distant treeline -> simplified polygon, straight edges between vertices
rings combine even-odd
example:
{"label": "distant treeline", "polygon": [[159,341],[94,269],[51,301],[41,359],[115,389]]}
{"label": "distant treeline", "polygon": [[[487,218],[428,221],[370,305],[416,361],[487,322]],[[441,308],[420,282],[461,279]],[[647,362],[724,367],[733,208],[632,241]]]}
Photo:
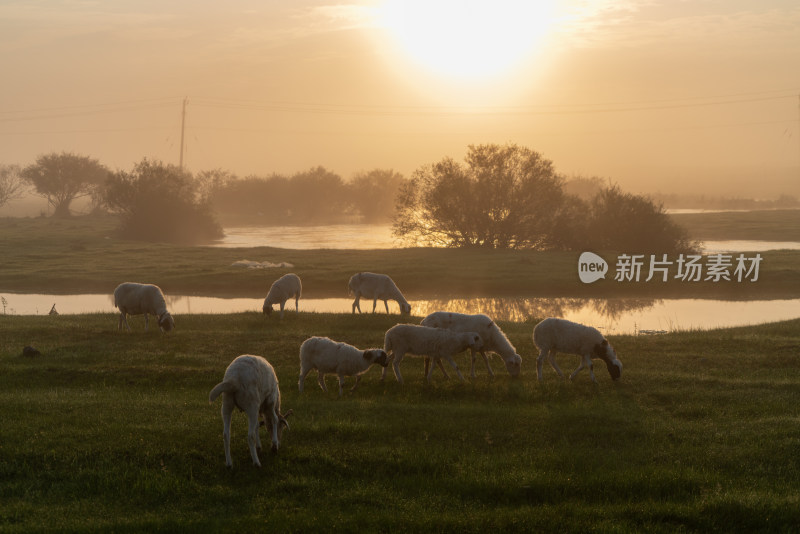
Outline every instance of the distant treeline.
{"label": "distant treeline", "polygon": [[394,217],[394,199],[404,179],[402,175],[390,170],[374,170],[357,174],[349,181],[344,181],[342,177],[322,167],[316,167],[289,177],[275,174],[266,177],[250,176],[238,179],[224,172],[207,172],[198,174],[198,179],[203,183],[208,201],[224,224],[296,224],[301,225],[351,222],[366,223],[389,223]]}
{"label": "distant treeline", "polygon": [[698,209],[721,210],[750,210],[773,209],[800,208],[800,199],[792,195],[782,194],[776,199],[756,199],[748,198],[676,194],[659,194],[649,195],[656,202],[661,204],[668,209]]}

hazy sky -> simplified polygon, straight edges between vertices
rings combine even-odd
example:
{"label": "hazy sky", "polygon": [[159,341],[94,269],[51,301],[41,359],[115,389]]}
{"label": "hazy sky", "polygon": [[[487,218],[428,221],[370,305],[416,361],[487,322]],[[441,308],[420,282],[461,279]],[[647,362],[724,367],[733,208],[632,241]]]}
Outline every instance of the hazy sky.
{"label": "hazy sky", "polygon": [[183,99],[187,98],[185,164],[192,172],[220,167],[242,175],[298,172],[319,164],[347,178],[359,171],[389,167],[407,175],[422,165],[450,156],[461,160],[469,144],[515,142],[543,153],[562,173],[606,177],[638,193],[674,190],[767,197],[784,191],[800,196],[800,4],[795,0],[578,0],[533,2],[525,1],[302,1],[0,0],[0,162],[27,165],[44,152],[69,151],[92,156],[114,169],[128,169],[144,157],[178,163]]}

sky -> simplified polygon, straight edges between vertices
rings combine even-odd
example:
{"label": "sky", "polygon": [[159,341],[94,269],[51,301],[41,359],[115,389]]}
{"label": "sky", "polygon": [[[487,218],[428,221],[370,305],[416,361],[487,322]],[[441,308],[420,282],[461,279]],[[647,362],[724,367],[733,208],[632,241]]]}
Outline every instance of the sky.
{"label": "sky", "polygon": [[409,177],[419,167],[450,157],[462,161],[470,144],[513,143],[541,152],[565,176],[600,177],[636,193],[676,193],[772,198],[782,193],[800,195],[800,4],[794,0],[543,0],[539,2],[500,0],[273,1],[147,0],[0,0],[0,163],[29,165],[41,154],[65,151],[93,157],[114,170],[128,170],[144,158],[180,163],[182,123],[184,167],[194,172],[221,168],[241,176],[297,173],[319,165],[346,178],[371,169],[392,169]]}

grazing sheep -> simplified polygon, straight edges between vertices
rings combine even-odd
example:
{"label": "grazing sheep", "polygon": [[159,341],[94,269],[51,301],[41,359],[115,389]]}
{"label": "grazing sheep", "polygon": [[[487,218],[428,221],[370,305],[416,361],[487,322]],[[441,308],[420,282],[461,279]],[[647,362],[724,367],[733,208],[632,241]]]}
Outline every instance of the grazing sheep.
{"label": "grazing sheep", "polygon": [[248,443],[254,466],[261,467],[257,451],[262,449],[259,433],[259,415],[263,416],[265,425],[272,436],[272,451],[277,453],[280,443],[280,438],[284,425],[288,430],[289,426],[286,418],[292,414],[292,409],[282,415],[280,411],[281,398],[278,381],[273,368],[262,356],[242,355],[234,359],[226,369],[223,381],[215,386],[208,395],[210,404],[222,393],[222,407],[223,431],[226,466],[231,467],[232,463],[230,451],[230,433],[231,417],[235,406],[246,413],[248,420]]}
{"label": "grazing sheep", "polygon": [[324,374],[337,374],[339,382],[339,396],[342,396],[344,380],[344,376],[356,376],[355,383],[350,391],[355,390],[363,374],[375,363],[379,364],[385,368],[388,364],[388,357],[385,351],[381,349],[374,349],[362,350],[346,343],[334,341],[326,337],[312,337],[305,340],[300,347],[300,375],[298,383],[299,391],[303,393],[305,377],[313,369],[318,370],[318,382],[321,388],[327,393],[327,389],[324,380]]}
{"label": "grazing sheep", "polygon": [[[384,349],[387,354],[391,351],[393,355],[392,365],[396,377],[399,383],[403,385],[403,379],[399,369],[399,365],[406,353],[430,358],[441,367],[441,359],[445,360],[455,369],[459,379],[463,382],[464,378],[452,356],[467,349],[478,350],[482,349],[482,342],[480,336],[474,332],[454,332],[449,330],[409,324],[398,324],[388,330],[385,335]],[[426,359],[426,371],[427,381],[430,382],[434,365],[430,365],[430,370]],[[386,373],[386,367],[381,374],[384,380]]]}
{"label": "grazing sheep", "polygon": [[168,332],[174,328],[174,320],[167,310],[164,295],[157,285],[126,282],[118,285],[114,292],[114,306],[120,310],[120,316],[117,329],[122,329],[123,322],[129,331],[131,330],[127,320],[127,315],[145,315],[145,330],[148,330],[148,313],[157,317],[159,326],[163,332]]}
{"label": "grazing sheep", "polygon": [[535,325],[533,332],[533,342],[540,351],[537,360],[537,370],[538,380],[542,381],[542,366],[545,356],[560,377],[564,376],[555,360],[556,352],[562,352],[578,355],[582,357],[579,367],[570,375],[570,379],[574,378],[582,368],[588,367],[591,379],[596,382],[593,370],[592,358],[599,358],[605,361],[609,373],[613,380],[620,379],[622,371],[622,363],[618,360],[614,349],[597,329],[559,318],[548,318]]}
{"label": "grazing sheep", "polygon": [[[508,339],[496,323],[489,316],[482,314],[473,315],[440,311],[429,314],[420,322],[424,326],[443,328],[458,332],[478,332],[484,345],[479,351],[485,362],[490,376],[494,376],[486,352],[496,352],[504,361],[510,376],[518,376],[520,372],[522,359]],[[475,367],[476,353],[473,349],[471,353],[471,377],[475,378]]]}
{"label": "grazing sheep", "polygon": [[299,312],[299,298],[301,297],[302,287],[300,278],[295,273],[289,273],[276,280],[271,286],[262,308],[263,313],[269,316],[273,312],[272,305],[276,303],[280,305],[280,318],[282,319],[284,315],[284,307],[287,300],[294,297],[295,301],[296,312]]}
{"label": "grazing sheep", "polygon": [[355,313],[356,307],[361,314],[360,301],[361,297],[373,300],[373,313],[375,313],[376,305],[378,299],[383,300],[387,314],[389,313],[388,304],[389,299],[397,301],[402,314],[409,314],[411,309],[410,305],[404,297],[395,283],[388,275],[368,272],[362,272],[354,275],[350,278],[348,285],[349,293],[355,295],[355,299],[352,305],[352,313]]}

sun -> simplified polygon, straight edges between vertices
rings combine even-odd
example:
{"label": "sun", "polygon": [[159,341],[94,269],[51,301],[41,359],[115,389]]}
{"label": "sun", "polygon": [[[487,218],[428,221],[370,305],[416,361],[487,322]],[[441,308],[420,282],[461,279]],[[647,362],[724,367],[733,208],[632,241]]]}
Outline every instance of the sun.
{"label": "sun", "polygon": [[552,25],[555,0],[384,0],[378,11],[379,23],[411,60],[442,76],[472,79],[483,79],[508,72],[537,52],[537,48]]}

